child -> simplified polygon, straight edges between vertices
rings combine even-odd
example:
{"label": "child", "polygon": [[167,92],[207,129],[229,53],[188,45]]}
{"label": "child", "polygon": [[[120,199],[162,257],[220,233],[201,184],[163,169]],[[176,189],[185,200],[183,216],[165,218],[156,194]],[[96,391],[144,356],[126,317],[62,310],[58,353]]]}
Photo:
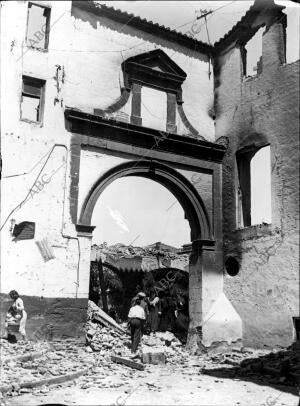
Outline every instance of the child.
{"label": "child", "polygon": [[143,325],[146,319],[145,312],[143,308],[142,306],[141,308],[141,300],[138,296],[135,301],[135,305],[131,307],[128,315],[129,323],[131,331],[131,339],[132,349],[131,347],[132,356],[135,357],[137,356],[137,351],[142,335],[142,333]]}
{"label": "child", "polygon": [[5,325],[6,332],[9,339],[10,335],[10,331],[13,326],[19,326],[18,331],[22,336],[23,340],[26,340],[26,333],[25,329],[27,317],[27,314],[24,308],[23,301],[16,290],[12,290],[9,295],[13,301],[14,301],[10,307],[6,316]]}

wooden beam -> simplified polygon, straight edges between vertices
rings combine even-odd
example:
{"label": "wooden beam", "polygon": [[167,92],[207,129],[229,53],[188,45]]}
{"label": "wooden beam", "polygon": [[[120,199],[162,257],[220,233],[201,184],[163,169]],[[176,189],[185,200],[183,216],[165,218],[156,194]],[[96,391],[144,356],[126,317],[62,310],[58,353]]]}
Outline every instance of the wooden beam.
{"label": "wooden beam", "polygon": [[125,358],[117,356],[111,356],[111,359],[113,362],[123,364],[129,367],[140,370],[144,370],[144,366],[140,363],[134,361],[127,358]]}

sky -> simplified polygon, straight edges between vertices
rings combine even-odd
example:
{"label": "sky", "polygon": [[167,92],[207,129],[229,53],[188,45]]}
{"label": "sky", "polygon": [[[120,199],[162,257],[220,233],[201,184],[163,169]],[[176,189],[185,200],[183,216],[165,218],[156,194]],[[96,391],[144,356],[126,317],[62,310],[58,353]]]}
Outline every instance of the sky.
{"label": "sky", "polygon": [[188,221],[184,219],[184,211],[173,196],[167,189],[156,182],[145,178],[137,177],[127,177],[118,179],[109,185],[100,196],[94,209],[92,221],[92,225],[96,226],[93,235],[93,243],[100,243],[105,241],[110,245],[116,243],[122,243],[137,246],[143,246],[160,241],[179,248],[182,244],[190,242],[190,229]]}
{"label": "sky", "polygon": [[[201,15],[201,10],[214,11],[214,13],[207,16],[209,39],[212,44],[217,41],[227,33],[244,15],[254,2],[246,0],[223,1],[155,1],[97,1],[107,5],[139,16],[155,23],[161,24],[186,34],[191,30],[197,16]],[[275,3],[287,7],[284,11],[288,15],[289,25],[287,35],[289,44],[287,52],[288,54],[288,61],[299,59],[299,15],[300,5],[288,0],[275,0]],[[205,27],[204,20],[200,20],[194,27],[197,32],[195,38],[204,42],[208,42],[207,32]]]}
{"label": "sky", "polygon": [[[168,190],[153,181],[144,178],[130,177],[116,180],[106,188],[95,206],[92,223],[96,227],[93,238],[93,243],[101,243],[105,240],[108,244],[121,243],[142,246],[159,241],[178,247],[190,242],[190,228],[188,222],[184,218],[183,209]],[[100,1],[100,2],[156,22],[186,34],[190,30],[203,9],[216,11],[207,18],[209,40],[212,44],[218,40],[232,28],[246,12],[254,1],[143,1]],[[270,177],[266,177],[263,183],[261,175],[270,165],[269,150],[263,149],[253,159],[252,172],[253,182],[252,214],[254,223],[267,222],[271,221],[270,214],[271,205],[270,196]],[[299,59],[299,5],[289,1],[276,1],[277,4],[288,6],[285,10],[288,17],[287,44],[287,62],[292,62]],[[259,33],[258,39],[249,44],[249,54],[251,48],[254,53],[253,58],[249,60],[249,74],[253,74],[252,69],[256,64],[257,55],[254,51],[259,52]],[[207,32],[203,20],[197,25],[195,38],[204,42],[208,42]],[[258,203],[259,196],[263,203]]]}

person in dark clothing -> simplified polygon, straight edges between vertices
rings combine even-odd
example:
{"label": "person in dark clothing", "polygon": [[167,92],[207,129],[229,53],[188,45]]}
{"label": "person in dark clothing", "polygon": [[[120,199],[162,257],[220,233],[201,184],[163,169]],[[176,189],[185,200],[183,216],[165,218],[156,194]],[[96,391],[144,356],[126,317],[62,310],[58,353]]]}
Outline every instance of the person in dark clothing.
{"label": "person in dark clothing", "polygon": [[151,300],[149,301],[150,309],[150,317],[149,315],[150,323],[150,327],[152,332],[154,332],[158,331],[159,324],[161,311],[161,303],[159,297],[156,293],[154,289],[151,293]]}
{"label": "person in dark clothing", "polygon": [[178,301],[176,313],[176,318],[174,332],[175,336],[183,343],[185,344],[187,340],[188,328],[189,323],[188,308],[188,304],[184,298],[182,298]]}
{"label": "person in dark clothing", "polygon": [[167,299],[167,307],[168,305],[167,312],[167,318],[168,322],[167,327],[167,331],[172,331],[173,333],[176,320],[175,312],[176,308],[176,300],[173,296],[169,295]]}
{"label": "person in dark clothing", "polygon": [[133,357],[137,357],[137,351],[142,335],[143,326],[146,318],[144,309],[141,305],[141,301],[140,298],[136,298],[135,303],[135,305],[131,307],[128,315],[129,323],[131,331],[131,342],[132,346],[131,350]]}
{"label": "person in dark clothing", "polygon": [[170,295],[170,294],[167,290],[166,293],[161,299],[161,315],[159,327],[159,330],[163,332],[168,331],[172,332],[174,330],[175,320],[176,320],[175,315],[175,310],[176,308],[174,299]]}

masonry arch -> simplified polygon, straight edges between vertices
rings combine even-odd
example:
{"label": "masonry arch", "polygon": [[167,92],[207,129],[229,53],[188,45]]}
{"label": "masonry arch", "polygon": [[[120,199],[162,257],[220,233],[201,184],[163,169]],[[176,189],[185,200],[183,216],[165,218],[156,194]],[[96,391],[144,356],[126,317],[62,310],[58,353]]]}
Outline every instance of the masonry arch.
{"label": "masonry arch", "polygon": [[99,178],[91,189],[86,198],[82,207],[79,220],[79,225],[87,226],[91,226],[91,221],[94,208],[101,194],[108,185],[118,178],[129,176],[138,176],[147,178],[157,182],[168,189],[180,203],[184,210],[191,229],[191,241],[200,240],[213,240],[211,227],[205,206],[201,198],[193,185],[184,177],[178,172],[169,166],[153,160],[141,160],[121,164],[109,170]]}

